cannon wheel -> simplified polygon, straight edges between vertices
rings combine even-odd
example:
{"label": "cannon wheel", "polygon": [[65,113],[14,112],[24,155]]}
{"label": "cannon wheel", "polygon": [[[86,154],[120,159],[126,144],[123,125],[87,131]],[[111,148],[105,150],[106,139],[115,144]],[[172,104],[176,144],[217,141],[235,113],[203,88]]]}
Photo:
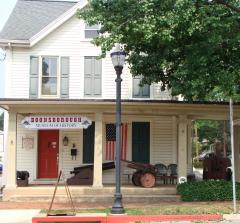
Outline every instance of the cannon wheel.
{"label": "cannon wheel", "polygon": [[142,174],[142,172],[143,171],[139,170],[135,172],[132,177],[132,183],[136,186],[141,186],[140,178]]}
{"label": "cannon wheel", "polygon": [[140,181],[141,185],[142,186],[146,188],[150,188],[154,186],[155,186],[156,179],[154,175],[155,174],[153,174],[149,172],[144,172],[146,173],[142,173],[140,177]]}

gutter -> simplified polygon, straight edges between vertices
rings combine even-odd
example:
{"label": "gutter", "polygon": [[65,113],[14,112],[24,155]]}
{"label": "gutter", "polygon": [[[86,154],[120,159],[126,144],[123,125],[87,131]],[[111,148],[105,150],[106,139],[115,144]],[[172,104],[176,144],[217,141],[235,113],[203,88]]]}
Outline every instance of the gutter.
{"label": "gutter", "polygon": [[12,40],[4,39],[0,39],[0,47],[10,47],[8,46],[15,47],[30,47],[30,41],[28,40]]}

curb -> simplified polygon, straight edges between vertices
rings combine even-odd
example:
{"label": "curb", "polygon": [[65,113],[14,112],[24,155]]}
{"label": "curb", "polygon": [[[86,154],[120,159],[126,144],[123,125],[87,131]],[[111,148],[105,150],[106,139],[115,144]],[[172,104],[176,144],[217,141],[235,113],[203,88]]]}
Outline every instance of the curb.
{"label": "curb", "polygon": [[82,214],[81,215],[71,216],[40,216],[40,215],[32,218],[32,223],[49,222],[62,222],[60,221],[67,222],[91,222],[96,221],[94,222],[109,223],[124,223],[138,221],[152,222],[173,221],[193,221],[197,220],[204,221],[217,221],[222,220],[222,215],[218,214],[208,214],[186,215],[115,215],[103,216],[99,216],[99,214],[92,215],[84,214],[86,215]]}

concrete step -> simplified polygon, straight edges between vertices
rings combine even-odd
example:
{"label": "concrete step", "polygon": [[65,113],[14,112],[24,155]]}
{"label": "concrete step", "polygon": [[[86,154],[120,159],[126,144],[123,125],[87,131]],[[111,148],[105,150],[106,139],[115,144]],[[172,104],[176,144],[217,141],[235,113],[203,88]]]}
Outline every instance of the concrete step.
{"label": "concrete step", "polygon": [[[124,200],[128,202],[140,202],[146,200],[150,202],[153,201],[165,201],[172,200],[177,201],[180,199],[176,194],[176,186],[170,185],[172,186],[157,187],[151,188],[135,187],[131,186],[127,187],[126,186],[121,188],[122,195]],[[55,186],[31,186],[27,187],[5,188],[3,192],[3,201],[32,201],[33,199],[36,201],[50,201],[52,197],[54,190]],[[93,202],[100,201],[98,202],[112,201],[115,191],[115,187],[113,186],[104,187],[100,188],[96,188],[87,186],[70,186],[69,188],[71,195],[75,200],[80,202],[89,201]],[[56,201],[62,201],[66,202],[67,198],[66,190],[64,186],[58,186],[56,196]]]}
{"label": "concrete step", "polygon": [[[170,187],[156,187],[152,188],[134,187],[123,187],[122,186],[121,191],[123,195],[140,195],[138,196],[147,195],[151,195],[149,196],[158,195],[176,195],[176,189],[175,185]],[[103,195],[114,194],[115,190],[115,187],[107,187],[99,188],[76,186],[70,186],[69,189],[73,197],[74,196],[91,195],[89,196]],[[18,187],[17,189],[5,191],[4,192],[16,194],[16,193],[22,196],[27,196],[31,193],[31,196],[47,196],[52,195],[54,191],[54,187],[44,186],[40,186],[42,187]],[[66,191],[64,186],[59,186],[57,189],[57,194],[60,195],[66,195]]]}
{"label": "concrete step", "polygon": [[[155,202],[172,201],[176,201],[174,202],[180,201],[180,197],[177,195],[140,195],[142,196],[136,195],[123,195],[123,202],[130,203],[146,202],[148,203]],[[73,197],[72,196],[73,202],[78,202],[82,203],[86,202],[91,203],[100,202],[104,203],[106,202],[110,202],[110,203],[114,201],[114,194],[110,195],[98,195],[92,196],[88,195]],[[24,196],[16,195],[12,197],[11,197],[10,201],[19,202],[29,202],[33,200],[37,202],[51,202],[52,198],[52,196],[48,196],[44,195],[40,196]],[[54,202],[63,202],[67,203],[69,201],[68,200],[67,196],[59,195],[58,194],[55,198]]]}

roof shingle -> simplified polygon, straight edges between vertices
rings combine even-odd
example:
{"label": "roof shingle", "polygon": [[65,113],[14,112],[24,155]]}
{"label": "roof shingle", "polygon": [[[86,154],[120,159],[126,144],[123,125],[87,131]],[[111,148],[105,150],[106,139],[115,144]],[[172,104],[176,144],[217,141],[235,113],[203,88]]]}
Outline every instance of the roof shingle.
{"label": "roof shingle", "polygon": [[45,27],[64,13],[76,4],[76,2],[63,1],[45,0],[18,0],[12,12],[5,25],[0,33],[0,39],[15,40],[28,40],[40,31]]}

